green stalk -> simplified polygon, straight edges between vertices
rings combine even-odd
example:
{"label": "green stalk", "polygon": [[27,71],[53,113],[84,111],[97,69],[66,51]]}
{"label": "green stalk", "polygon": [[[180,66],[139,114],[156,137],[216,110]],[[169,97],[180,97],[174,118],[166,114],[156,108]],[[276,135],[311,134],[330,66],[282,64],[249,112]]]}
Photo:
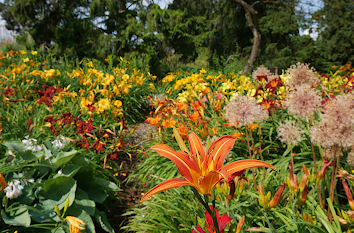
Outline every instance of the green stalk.
{"label": "green stalk", "polygon": [[[247,128],[247,125],[245,128],[247,143],[249,154],[249,158],[252,159],[253,159],[253,158],[252,154],[249,140],[249,136]],[[252,169],[252,173],[254,186],[254,189],[257,193],[256,181],[253,167]]]}
{"label": "green stalk", "polygon": [[[194,188],[192,188],[192,190],[194,194],[197,198],[200,203],[201,201],[201,203],[209,214],[213,217],[212,218],[214,225],[215,231],[216,233],[220,233],[220,232],[216,215],[216,210],[214,206],[213,210],[212,212],[208,205],[208,197],[206,194],[205,197],[206,201],[204,201],[204,200],[197,190]],[[215,199],[212,201],[214,202],[213,205],[215,205]]]}

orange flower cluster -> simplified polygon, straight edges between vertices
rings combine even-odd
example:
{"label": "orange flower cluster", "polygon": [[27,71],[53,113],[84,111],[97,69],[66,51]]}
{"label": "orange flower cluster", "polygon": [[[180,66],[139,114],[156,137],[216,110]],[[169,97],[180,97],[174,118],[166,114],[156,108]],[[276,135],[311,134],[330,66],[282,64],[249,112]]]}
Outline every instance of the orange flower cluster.
{"label": "orange flower cluster", "polygon": [[218,130],[214,128],[210,128],[208,123],[211,119],[205,115],[205,105],[200,101],[190,102],[192,103],[188,104],[171,99],[167,98],[166,97],[160,100],[156,98],[154,99],[149,96],[149,100],[152,104],[155,109],[156,110],[151,112],[149,117],[147,117],[146,122],[160,129],[166,129],[176,127],[180,135],[185,139],[190,131],[198,131],[203,139],[209,136],[215,135]]}

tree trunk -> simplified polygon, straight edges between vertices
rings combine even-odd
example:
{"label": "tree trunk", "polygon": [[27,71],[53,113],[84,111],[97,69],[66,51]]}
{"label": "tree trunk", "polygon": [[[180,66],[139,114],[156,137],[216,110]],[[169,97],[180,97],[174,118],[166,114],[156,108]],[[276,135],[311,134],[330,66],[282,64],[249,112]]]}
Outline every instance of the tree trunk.
{"label": "tree trunk", "polygon": [[242,6],[245,11],[245,17],[251,30],[252,30],[253,36],[253,44],[251,53],[249,58],[244,68],[244,72],[246,73],[250,73],[252,64],[254,63],[259,53],[259,49],[261,40],[261,35],[258,28],[257,11],[250,5],[243,0],[234,0]]}

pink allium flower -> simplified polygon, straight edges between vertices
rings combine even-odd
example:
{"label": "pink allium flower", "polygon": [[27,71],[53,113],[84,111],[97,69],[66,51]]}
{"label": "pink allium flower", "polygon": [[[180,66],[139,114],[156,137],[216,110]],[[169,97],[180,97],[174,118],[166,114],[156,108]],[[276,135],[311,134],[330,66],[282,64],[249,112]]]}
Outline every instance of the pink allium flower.
{"label": "pink allium flower", "polygon": [[302,129],[297,126],[296,122],[290,120],[286,120],[286,121],[280,124],[277,129],[278,134],[280,141],[286,144],[291,145],[295,145],[299,143],[299,142],[303,140],[303,136],[302,136],[304,132]]}
{"label": "pink allium flower", "polygon": [[311,137],[312,141],[322,146],[327,148],[337,146],[344,148],[349,148],[354,146],[354,93],[349,93],[338,97],[332,100],[326,104],[324,112],[323,112],[321,121],[316,124],[310,129],[311,133]]}
{"label": "pink allium flower", "polygon": [[298,86],[304,84],[311,85],[318,82],[318,75],[312,67],[310,69],[309,64],[307,64],[297,63],[296,65],[292,65],[287,71],[287,72],[291,77],[289,85],[293,87]]}
{"label": "pink allium flower", "polygon": [[354,167],[354,148],[352,148],[350,152],[349,151],[347,159],[347,163],[350,167]]}
{"label": "pink allium flower", "polygon": [[253,80],[257,80],[262,81],[264,79],[266,81],[270,81],[271,78],[272,80],[273,74],[269,71],[271,70],[269,70],[263,65],[259,66],[254,72],[253,70],[252,76]]}
{"label": "pink allium flower", "polygon": [[338,156],[342,155],[339,149],[340,148],[334,147],[332,148],[326,148],[325,151],[325,156],[326,156],[328,160],[332,161],[336,161],[337,157]]}
{"label": "pink allium flower", "polygon": [[321,101],[322,99],[317,90],[307,85],[296,86],[296,90],[292,91],[289,96],[285,104],[288,108],[289,113],[290,113],[294,116],[299,117],[305,119],[309,118],[317,111],[319,106],[321,105]]}
{"label": "pink allium flower", "polygon": [[245,96],[238,96],[230,101],[230,102],[225,108],[226,112],[225,113],[225,118],[233,125],[237,125],[242,126],[253,123],[254,122],[260,122],[267,119],[268,117],[268,111],[262,106],[257,104],[255,99]]}

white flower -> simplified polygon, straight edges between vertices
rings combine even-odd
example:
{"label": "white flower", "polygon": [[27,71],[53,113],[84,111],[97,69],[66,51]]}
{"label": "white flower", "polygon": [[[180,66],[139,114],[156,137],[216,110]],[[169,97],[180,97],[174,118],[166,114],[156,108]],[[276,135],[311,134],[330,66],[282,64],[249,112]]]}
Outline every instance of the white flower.
{"label": "white flower", "polygon": [[62,169],[58,170],[57,174],[60,175],[62,175],[62,170],[60,170]]}
{"label": "white flower", "polygon": [[32,183],[34,183],[36,181],[32,178],[31,178],[27,180],[27,182]]}
{"label": "white flower", "polygon": [[6,195],[9,199],[13,199],[19,197],[21,194],[22,196],[22,189],[24,188],[18,180],[12,180],[4,190],[6,194]]}
{"label": "white flower", "polygon": [[25,145],[24,149],[25,151],[29,150],[34,151],[38,151],[42,150],[42,147],[41,146],[37,144],[37,140],[32,138],[29,138],[28,134],[23,141],[22,139],[22,143]]}
{"label": "white flower", "polygon": [[60,135],[51,143],[54,145],[54,146],[60,149],[64,148],[67,143],[69,142],[64,136]]}

